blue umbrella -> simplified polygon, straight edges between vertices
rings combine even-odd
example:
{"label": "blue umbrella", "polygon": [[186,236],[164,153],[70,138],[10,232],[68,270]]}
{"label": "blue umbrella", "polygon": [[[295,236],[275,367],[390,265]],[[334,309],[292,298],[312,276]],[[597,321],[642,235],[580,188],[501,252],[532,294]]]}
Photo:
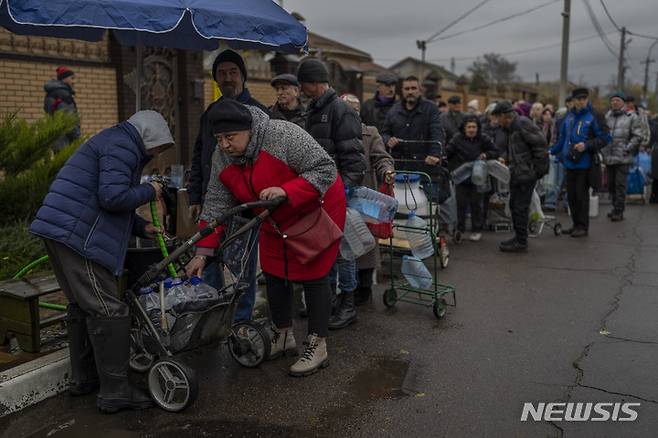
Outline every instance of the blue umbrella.
{"label": "blue umbrella", "polygon": [[[111,28],[122,45],[137,46],[137,56],[141,61],[141,46],[148,46],[195,50],[213,50],[218,48],[220,41],[226,41],[231,48],[270,50],[292,53],[307,51],[307,30],[302,24],[271,0],[42,0],[0,0],[0,25],[17,34],[79,39],[89,41],[100,41],[105,31]],[[137,62],[138,82],[141,75],[141,62]],[[140,105],[138,92],[138,110]]]}

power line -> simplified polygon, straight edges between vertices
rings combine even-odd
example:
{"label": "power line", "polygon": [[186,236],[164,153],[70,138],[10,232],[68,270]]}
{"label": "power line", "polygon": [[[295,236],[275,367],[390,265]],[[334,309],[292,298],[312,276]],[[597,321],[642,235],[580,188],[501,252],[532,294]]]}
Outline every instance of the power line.
{"label": "power line", "polygon": [[604,0],[600,0],[601,5],[602,5],[605,12],[609,19],[613,25],[617,30],[617,31],[621,32],[621,29],[614,20],[608,10],[604,2]]}
{"label": "power line", "polygon": [[618,59],[618,55],[614,49],[612,44],[607,38],[604,33],[588,0],[584,0],[584,2],[586,9],[594,27],[602,41],[608,50],[614,57]]}
{"label": "power line", "polygon": [[491,0],[483,0],[475,6],[454,20],[446,26],[425,40],[426,42],[430,42],[441,34],[449,29],[475,11],[485,4]]}
{"label": "power line", "polygon": [[657,36],[653,36],[642,34],[640,34],[627,30],[627,33],[630,35],[642,38],[650,39],[654,40],[658,40],[658,38]]}
{"label": "power line", "polygon": [[486,28],[499,23],[507,21],[520,16],[526,15],[540,9],[558,2],[562,0],[552,0],[547,2],[530,9],[501,18],[492,21],[485,24],[481,25],[461,31],[438,38],[431,41],[433,43],[444,40],[452,38],[467,33],[474,32]]}

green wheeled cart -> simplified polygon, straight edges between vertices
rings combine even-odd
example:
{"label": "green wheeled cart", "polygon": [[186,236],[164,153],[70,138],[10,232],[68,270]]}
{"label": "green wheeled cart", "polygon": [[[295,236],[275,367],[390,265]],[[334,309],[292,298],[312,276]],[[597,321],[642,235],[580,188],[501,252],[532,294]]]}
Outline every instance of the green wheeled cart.
{"label": "green wheeled cart", "polygon": [[[393,224],[393,235],[389,240],[389,264],[390,286],[383,294],[384,305],[389,308],[394,306],[398,302],[403,302],[431,307],[437,319],[442,319],[446,314],[448,306],[456,307],[456,292],[455,286],[439,283],[438,276],[442,262],[441,257],[446,240],[438,234],[438,220],[432,204],[432,197],[428,196],[429,215],[423,228],[413,227],[397,222]],[[404,237],[405,233],[425,233],[430,236],[434,249],[433,255],[424,261],[432,276],[431,287],[426,289],[411,286],[401,273],[395,273],[396,259],[411,253],[409,242]],[[407,171],[397,171],[396,175],[419,175],[427,193],[432,193],[432,179],[428,173]],[[449,294],[452,298],[449,302],[446,298]]]}

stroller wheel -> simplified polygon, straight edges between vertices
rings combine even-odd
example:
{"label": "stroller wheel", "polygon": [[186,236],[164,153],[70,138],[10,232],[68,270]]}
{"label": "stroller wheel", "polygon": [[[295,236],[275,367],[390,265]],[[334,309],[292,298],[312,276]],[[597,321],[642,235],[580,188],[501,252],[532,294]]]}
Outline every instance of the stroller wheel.
{"label": "stroller wheel", "polygon": [[553,228],[554,235],[556,236],[560,236],[562,233],[562,224],[560,223],[556,223]]}
{"label": "stroller wheel", "polygon": [[447,303],[445,299],[444,298],[440,298],[435,300],[433,304],[433,312],[436,318],[440,319],[444,318],[447,312]]}
{"label": "stroller wheel", "polygon": [[271,347],[271,341],[266,331],[262,325],[254,321],[241,321],[233,325],[232,333],[229,338],[228,346],[230,354],[236,362],[245,367],[251,368],[260,365],[269,356]]}
{"label": "stroller wheel", "polygon": [[161,408],[170,412],[179,412],[183,410],[194,402],[198,394],[198,384],[195,373],[189,368],[171,359],[164,359],[156,362],[150,370],[148,376],[148,386],[150,394],[155,403]]}

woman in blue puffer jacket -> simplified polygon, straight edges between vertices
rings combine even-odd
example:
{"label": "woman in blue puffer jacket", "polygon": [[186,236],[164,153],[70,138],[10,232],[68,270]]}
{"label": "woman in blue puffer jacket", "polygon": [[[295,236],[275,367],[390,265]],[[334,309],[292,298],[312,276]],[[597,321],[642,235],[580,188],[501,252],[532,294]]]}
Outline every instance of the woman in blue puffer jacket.
{"label": "woman in blue puffer jacket", "polygon": [[80,395],[93,392],[100,386],[97,402],[100,411],[112,413],[125,408],[136,409],[150,407],[150,397],[130,384],[127,377],[130,339],[130,321],[128,306],[122,299],[116,279],[122,272],[130,236],[154,237],[157,230],[153,225],[135,214],[135,209],[159,197],[162,189],[158,183],[140,184],[141,175],[146,162],[174,143],[169,128],[163,117],[155,111],[139,111],[128,120],[101,132],[84,143],[69,159],[57,175],[31,225],[30,231],[43,238],[53,270],[62,289],[69,300],[67,324],[72,371],[71,395]]}

